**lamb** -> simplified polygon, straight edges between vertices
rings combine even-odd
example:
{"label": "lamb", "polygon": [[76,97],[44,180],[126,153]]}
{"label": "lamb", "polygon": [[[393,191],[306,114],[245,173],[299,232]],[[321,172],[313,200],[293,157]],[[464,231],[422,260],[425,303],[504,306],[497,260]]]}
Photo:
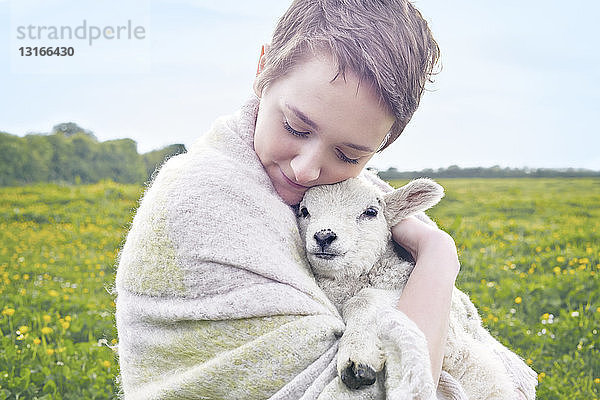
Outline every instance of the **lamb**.
{"label": "lamb", "polygon": [[[405,316],[394,308],[414,266],[413,258],[392,240],[390,228],[404,218],[421,212],[437,204],[443,196],[443,188],[432,180],[418,179],[399,189],[385,193],[363,177],[347,179],[337,184],[314,187],[308,190],[298,208],[298,225],[316,281],[339,311],[346,324],[346,330],[340,340],[337,362],[337,381],[330,398],[367,399],[386,398],[411,399],[435,399],[435,386],[431,377],[430,366],[425,339],[422,332]],[[536,374],[520,358],[495,340],[483,326],[477,310],[466,294],[454,287],[447,343],[442,369],[458,380],[469,399],[517,399],[517,392],[513,382],[515,376],[528,384],[518,388],[527,399],[535,399]],[[384,324],[395,319],[403,331],[392,340],[394,326]],[[509,358],[519,371],[507,371],[501,358]]]}

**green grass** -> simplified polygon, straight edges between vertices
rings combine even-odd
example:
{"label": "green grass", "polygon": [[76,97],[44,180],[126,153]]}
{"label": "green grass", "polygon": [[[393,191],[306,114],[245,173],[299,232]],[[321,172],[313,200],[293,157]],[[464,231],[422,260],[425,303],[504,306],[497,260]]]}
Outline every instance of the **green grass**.
{"label": "green grass", "polygon": [[[446,189],[446,196],[429,214],[454,238],[459,251],[462,268],[456,285],[471,296],[490,332],[503,343],[523,357],[539,373],[538,399],[598,399],[600,387],[600,179],[519,179],[456,179],[438,180]],[[396,187],[406,182],[393,182]]]}
{"label": "green grass", "polygon": [[107,399],[115,397],[115,378],[118,366],[111,346],[117,341],[114,326],[114,304],[107,290],[114,281],[114,266],[116,254],[125,234],[132,210],[141,192],[140,186],[127,186],[109,183],[75,187],[47,185],[0,189],[0,280],[2,284],[0,288],[0,399]]}
{"label": "green grass", "polygon": [[[429,214],[455,238],[460,253],[461,271],[457,285],[472,297],[490,331],[501,341],[527,360],[539,375],[538,398],[543,399],[597,399],[600,388],[600,358],[598,333],[600,326],[600,179],[520,179],[492,180],[458,179],[439,181],[446,189],[446,197]],[[116,343],[114,324],[114,304],[108,290],[114,282],[115,257],[125,235],[142,187],[104,182],[88,186],[38,185],[0,190],[0,399],[107,399],[116,397],[118,366],[111,346]]]}

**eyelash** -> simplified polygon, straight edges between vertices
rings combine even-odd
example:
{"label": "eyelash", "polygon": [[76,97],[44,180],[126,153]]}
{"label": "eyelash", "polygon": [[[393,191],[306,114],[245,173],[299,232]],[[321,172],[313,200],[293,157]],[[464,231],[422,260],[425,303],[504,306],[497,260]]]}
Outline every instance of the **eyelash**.
{"label": "eyelash", "polygon": [[359,160],[357,159],[353,159],[349,158],[342,153],[342,152],[338,150],[337,152],[338,158],[339,158],[343,161],[352,164],[358,164]]}
{"label": "eyelash", "polygon": [[305,137],[309,135],[311,133],[309,132],[301,132],[296,130],[291,127],[287,121],[284,121],[284,128],[290,133],[295,136],[301,137]]}
{"label": "eyelash", "polygon": [[[304,132],[298,131],[291,127],[287,121],[284,121],[283,125],[285,130],[286,130],[293,135],[299,137],[306,137],[310,135],[310,132]],[[358,164],[359,160],[357,159],[353,159],[349,158],[345,155],[341,151],[336,149],[336,151],[338,158],[344,162],[351,164]]]}

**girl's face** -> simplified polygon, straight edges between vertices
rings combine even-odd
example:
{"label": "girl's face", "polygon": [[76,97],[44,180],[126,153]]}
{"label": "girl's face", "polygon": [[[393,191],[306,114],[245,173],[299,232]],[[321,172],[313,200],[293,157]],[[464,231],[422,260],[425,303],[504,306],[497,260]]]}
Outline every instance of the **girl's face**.
{"label": "girl's face", "polygon": [[337,73],[337,67],[331,59],[326,57],[315,57],[298,65],[289,73],[269,85],[262,91],[254,138],[254,148],[277,192],[288,205],[299,204],[308,187],[339,182],[348,178],[357,176],[379,147],[393,124],[395,118],[380,102],[375,90],[364,82],[360,83],[355,74],[349,71],[333,80]]}

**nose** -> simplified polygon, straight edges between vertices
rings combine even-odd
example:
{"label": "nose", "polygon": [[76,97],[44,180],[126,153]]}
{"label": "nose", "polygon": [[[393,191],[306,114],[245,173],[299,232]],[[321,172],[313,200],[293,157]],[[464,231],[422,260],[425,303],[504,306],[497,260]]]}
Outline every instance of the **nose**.
{"label": "nose", "polygon": [[290,166],[293,171],[296,182],[300,184],[305,184],[313,182],[317,180],[321,173],[320,162],[321,156],[317,148],[308,144],[301,147],[297,154],[290,162]]}
{"label": "nose", "polygon": [[314,234],[314,238],[319,246],[324,250],[327,247],[337,238],[337,236],[334,232],[329,229],[325,230],[321,230]]}

